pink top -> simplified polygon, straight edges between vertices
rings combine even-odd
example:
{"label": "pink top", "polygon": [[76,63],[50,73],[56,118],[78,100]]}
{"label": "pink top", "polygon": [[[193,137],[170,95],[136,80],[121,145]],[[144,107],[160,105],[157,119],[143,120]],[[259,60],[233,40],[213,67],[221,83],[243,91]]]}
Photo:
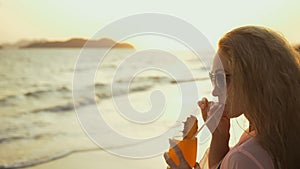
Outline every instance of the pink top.
{"label": "pink top", "polygon": [[222,161],[220,169],[274,169],[273,163],[271,158],[269,154],[264,150],[258,142],[255,136],[252,136],[256,133],[252,132],[250,133],[244,133],[241,137],[237,145],[236,145],[232,148],[230,150],[226,155]]}

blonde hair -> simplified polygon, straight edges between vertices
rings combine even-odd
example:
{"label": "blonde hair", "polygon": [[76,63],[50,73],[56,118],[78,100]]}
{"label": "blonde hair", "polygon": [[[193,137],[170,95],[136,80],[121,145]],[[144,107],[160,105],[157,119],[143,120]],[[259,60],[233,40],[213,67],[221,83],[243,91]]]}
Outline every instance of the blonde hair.
{"label": "blonde hair", "polygon": [[269,153],[273,161],[274,167],[278,169],[293,168],[300,168],[300,75],[300,60],[299,53],[285,40],[283,36],[267,28],[254,26],[245,26],[233,30],[225,35],[219,42],[219,51],[225,55],[230,65],[232,75],[230,80],[228,96],[232,104],[241,103],[244,110],[246,110],[245,114],[251,123],[252,122],[257,134],[257,138],[262,147]]}

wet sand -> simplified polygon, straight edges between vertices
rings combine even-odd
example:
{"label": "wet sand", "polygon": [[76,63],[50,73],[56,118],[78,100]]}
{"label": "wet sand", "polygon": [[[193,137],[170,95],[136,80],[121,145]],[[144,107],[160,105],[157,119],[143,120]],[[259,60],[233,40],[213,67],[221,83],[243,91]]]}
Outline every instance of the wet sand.
{"label": "wet sand", "polygon": [[164,161],[162,156],[160,156],[148,159],[129,159],[118,157],[107,152],[99,150],[100,151],[81,152],[75,153],[63,158],[45,163],[36,166],[25,168],[28,169],[64,169],[68,168],[77,169],[86,169],[103,168],[109,169],[132,168],[154,169],[165,168],[166,168],[166,165]]}

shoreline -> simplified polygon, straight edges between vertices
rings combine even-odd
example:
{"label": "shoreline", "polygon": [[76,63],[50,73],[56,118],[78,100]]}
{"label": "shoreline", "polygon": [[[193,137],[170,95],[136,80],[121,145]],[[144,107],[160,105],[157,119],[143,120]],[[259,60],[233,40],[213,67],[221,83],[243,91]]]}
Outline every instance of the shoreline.
{"label": "shoreline", "polygon": [[[43,163],[32,166],[24,167],[21,168],[28,169],[50,169],[54,168],[57,169],[61,169],[70,168],[75,169],[90,168],[88,169],[97,168],[102,168],[117,169],[126,167],[127,168],[142,168],[149,169],[166,168],[166,164],[164,162],[162,155],[153,158],[145,159],[132,159],[119,157],[111,154],[105,151],[100,150],[98,151],[92,151],[78,152],[72,153],[62,158],[57,159]],[[148,164],[152,164],[151,166]]]}
{"label": "shoreline", "polygon": [[18,164],[10,165],[11,166],[0,165],[0,168],[7,169],[25,168],[35,167],[36,166],[44,164],[58,160],[62,159],[74,154],[81,153],[97,151],[104,151],[99,148],[90,148],[92,149],[75,150],[68,152],[59,154],[53,157],[52,157],[41,159],[31,163],[22,163],[22,162]]}

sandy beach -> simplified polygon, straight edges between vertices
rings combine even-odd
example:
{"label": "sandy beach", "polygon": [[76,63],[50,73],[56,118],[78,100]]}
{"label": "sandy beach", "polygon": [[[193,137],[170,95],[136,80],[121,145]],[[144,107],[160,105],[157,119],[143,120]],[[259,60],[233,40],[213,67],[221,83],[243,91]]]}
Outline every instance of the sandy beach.
{"label": "sandy beach", "polygon": [[46,163],[31,167],[26,168],[29,169],[61,169],[66,168],[79,169],[86,168],[84,169],[105,168],[111,169],[130,168],[138,168],[151,169],[166,168],[166,164],[165,164],[162,156],[157,157],[148,159],[129,159],[118,157],[107,152],[99,150],[100,151],[83,152],[75,153],[68,156],[64,158],[52,161]]}

